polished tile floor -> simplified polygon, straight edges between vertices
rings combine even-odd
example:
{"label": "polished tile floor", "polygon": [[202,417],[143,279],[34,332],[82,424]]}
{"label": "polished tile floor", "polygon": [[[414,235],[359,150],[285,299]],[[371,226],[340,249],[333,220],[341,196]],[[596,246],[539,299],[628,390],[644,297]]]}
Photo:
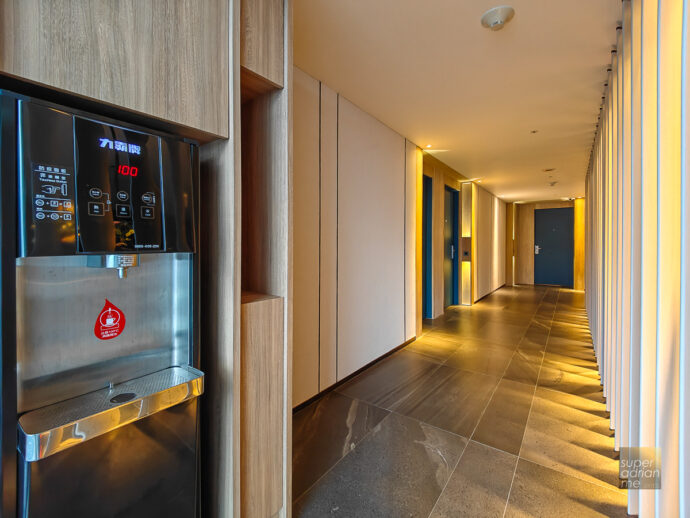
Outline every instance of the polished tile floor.
{"label": "polished tile floor", "polygon": [[420,338],[293,415],[293,509],[296,517],[423,517],[539,516],[550,517],[625,516],[626,493],[618,488],[618,463],[597,369],[581,292],[546,287],[512,287],[501,289],[471,307],[452,307],[443,317],[429,323]]}

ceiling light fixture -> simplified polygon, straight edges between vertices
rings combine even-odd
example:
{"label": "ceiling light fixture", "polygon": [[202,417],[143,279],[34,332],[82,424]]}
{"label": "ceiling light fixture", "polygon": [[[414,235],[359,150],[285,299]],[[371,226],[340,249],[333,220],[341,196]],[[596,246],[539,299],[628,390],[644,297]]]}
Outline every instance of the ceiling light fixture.
{"label": "ceiling light fixture", "polygon": [[503,28],[514,16],[515,12],[513,8],[509,6],[500,6],[487,10],[481,18],[481,23],[484,27],[493,31],[497,31]]}
{"label": "ceiling light fixture", "polygon": [[433,146],[431,144],[427,144],[426,147],[426,148],[430,148]]}

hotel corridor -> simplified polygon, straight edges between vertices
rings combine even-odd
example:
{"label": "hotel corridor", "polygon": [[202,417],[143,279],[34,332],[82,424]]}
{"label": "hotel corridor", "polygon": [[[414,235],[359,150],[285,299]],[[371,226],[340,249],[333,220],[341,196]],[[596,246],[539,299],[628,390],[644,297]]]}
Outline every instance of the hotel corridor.
{"label": "hotel corridor", "polygon": [[387,517],[498,516],[626,516],[626,493],[618,488],[618,464],[591,341],[582,292],[546,287],[504,287],[470,307],[450,307],[444,316],[432,322],[421,337],[300,410],[293,418],[293,507],[295,516]]}

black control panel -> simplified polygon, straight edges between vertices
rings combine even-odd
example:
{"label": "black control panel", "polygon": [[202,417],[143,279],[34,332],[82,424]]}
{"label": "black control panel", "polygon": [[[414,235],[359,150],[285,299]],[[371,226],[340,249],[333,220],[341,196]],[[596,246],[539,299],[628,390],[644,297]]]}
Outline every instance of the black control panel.
{"label": "black control panel", "polygon": [[196,146],[173,138],[101,121],[82,114],[75,114],[29,100],[18,100],[19,106],[19,166],[20,256],[122,253],[175,252],[192,252],[195,247],[193,198],[192,191]]}
{"label": "black control panel", "polygon": [[76,145],[76,185],[79,246],[83,252],[98,252],[102,250],[113,250],[125,252],[164,250],[159,139],[152,135],[130,131],[78,117],[74,118]]}

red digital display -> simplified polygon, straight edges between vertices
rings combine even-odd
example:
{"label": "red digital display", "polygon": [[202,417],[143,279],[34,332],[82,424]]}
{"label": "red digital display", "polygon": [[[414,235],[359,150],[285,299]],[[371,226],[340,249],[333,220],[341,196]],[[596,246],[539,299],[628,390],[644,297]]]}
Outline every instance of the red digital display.
{"label": "red digital display", "polygon": [[123,165],[119,165],[117,170],[118,174],[124,175],[125,176],[136,177],[138,174],[138,168],[134,166]]}

